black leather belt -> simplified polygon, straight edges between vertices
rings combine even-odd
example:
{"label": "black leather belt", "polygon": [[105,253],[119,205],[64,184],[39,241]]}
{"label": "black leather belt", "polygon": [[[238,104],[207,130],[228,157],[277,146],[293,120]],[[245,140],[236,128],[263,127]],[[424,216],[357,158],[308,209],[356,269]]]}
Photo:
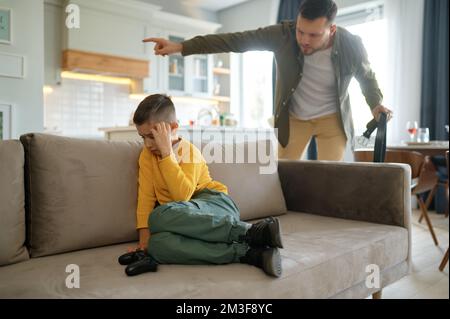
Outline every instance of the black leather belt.
{"label": "black leather belt", "polygon": [[374,162],[378,163],[382,163],[385,161],[386,147],[386,142],[387,120],[387,114],[381,112],[380,117],[380,118],[378,122],[378,126],[377,131],[375,143],[374,154]]}
{"label": "black leather belt", "polygon": [[366,132],[364,132],[363,136],[368,139],[369,139],[374,130],[377,129],[374,152],[374,157],[373,162],[377,163],[381,163],[385,161],[386,147],[387,120],[387,113],[381,113],[379,121],[373,120],[367,124],[367,128]]}

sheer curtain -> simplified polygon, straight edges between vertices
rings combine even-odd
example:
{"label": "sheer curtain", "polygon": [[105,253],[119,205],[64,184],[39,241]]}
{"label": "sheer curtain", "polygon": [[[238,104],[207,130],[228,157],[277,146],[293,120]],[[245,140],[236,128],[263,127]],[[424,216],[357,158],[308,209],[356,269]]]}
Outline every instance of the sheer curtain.
{"label": "sheer curtain", "polygon": [[424,5],[424,0],[385,0],[385,16],[387,23],[387,40],[388,45],[387,62],[387,85],[384,91],[384,105],[394,110],[395,114],[388,128],[388,144],[398,143],[402,140],[407,140],[408,136],[406,129],[406,122],[411,120],[420,121],[421,92],[423,27]]}

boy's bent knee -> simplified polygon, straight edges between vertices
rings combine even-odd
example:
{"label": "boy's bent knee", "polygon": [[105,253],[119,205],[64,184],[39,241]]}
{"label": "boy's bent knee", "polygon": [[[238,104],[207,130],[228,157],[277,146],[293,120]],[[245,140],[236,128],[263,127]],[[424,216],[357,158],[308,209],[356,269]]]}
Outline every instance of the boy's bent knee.
{"label": "boy's bent knee", "polygon": [[161,206],[159,206],[152,211],[149,217],[148,222],[148,226],[151,232],[159,232],[160,226],[162,221],[162,217],[163,213],[169,209],[169,206],[165,205]]}
{"label": "boy's bent knee", "polygon": [[162,262],[161,258],[164,254],[169,246],[171,245],[170,241],[173,236],[170,232],[159,232],[161,233],[152,234],[150,237],[147,250],[148,250],[148,254],[154,258],[157,261],[161,263]]}
{"label": "boy's bent knee", "polygon": [[168,232],[161,232],[159,233],[151,234],[149,241],[149,247],[152,246],[159,246],[164,243],[166,238],[170,236],[170,233]]}

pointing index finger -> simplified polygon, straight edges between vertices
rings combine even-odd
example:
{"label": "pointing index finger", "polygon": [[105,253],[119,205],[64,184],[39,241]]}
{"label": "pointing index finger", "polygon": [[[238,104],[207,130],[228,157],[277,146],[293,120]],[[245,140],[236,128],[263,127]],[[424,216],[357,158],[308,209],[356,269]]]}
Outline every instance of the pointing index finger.
{"label": "pointing index finger", "polygon": [[151,38],[146,38],[141,41],[144,42],[153,42],[158,43],[163,39],[157,38],[149,37]]}

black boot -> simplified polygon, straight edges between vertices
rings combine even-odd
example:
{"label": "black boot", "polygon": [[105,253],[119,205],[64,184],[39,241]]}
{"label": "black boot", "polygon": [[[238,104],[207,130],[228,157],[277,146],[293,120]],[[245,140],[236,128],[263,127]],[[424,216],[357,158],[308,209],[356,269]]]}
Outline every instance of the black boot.
{"label": "black boot", "polygon": [[156,272],[158,264],[157,263],[152,257],[147,255],[143,258],[139,260],[132,263],[126,267],[125,272],[128,276],[133,276],[138,275],[142,273],[149,272]]}
{"label": "black boot", "polygon": [[142,250],[136,250],[138,251],[131,252],[121,255],[118,259],[119,264],[124,265],[128,265],[134,262],[141,260],[148,255]]}
{"label": "black boot", "polygon": [[279,252],[277,248],[272,248],[268,247],[262,248],[250,248],[247,252],[245,256],[240,258],[240,262],[248,264],[253,265],[262,269],[268,275],[276,277],[280,277],[282,273],[282,268],[281,257]]}
{"label": "black boot", "polygon": [[266,246],[273,247],[283,248],[282,240],[281,235],[281,227],[278,218],[269,217],[269,218],[254,224],[251,227],[247,232],[241,239],[246,242],[252,247],[262,247]]}

